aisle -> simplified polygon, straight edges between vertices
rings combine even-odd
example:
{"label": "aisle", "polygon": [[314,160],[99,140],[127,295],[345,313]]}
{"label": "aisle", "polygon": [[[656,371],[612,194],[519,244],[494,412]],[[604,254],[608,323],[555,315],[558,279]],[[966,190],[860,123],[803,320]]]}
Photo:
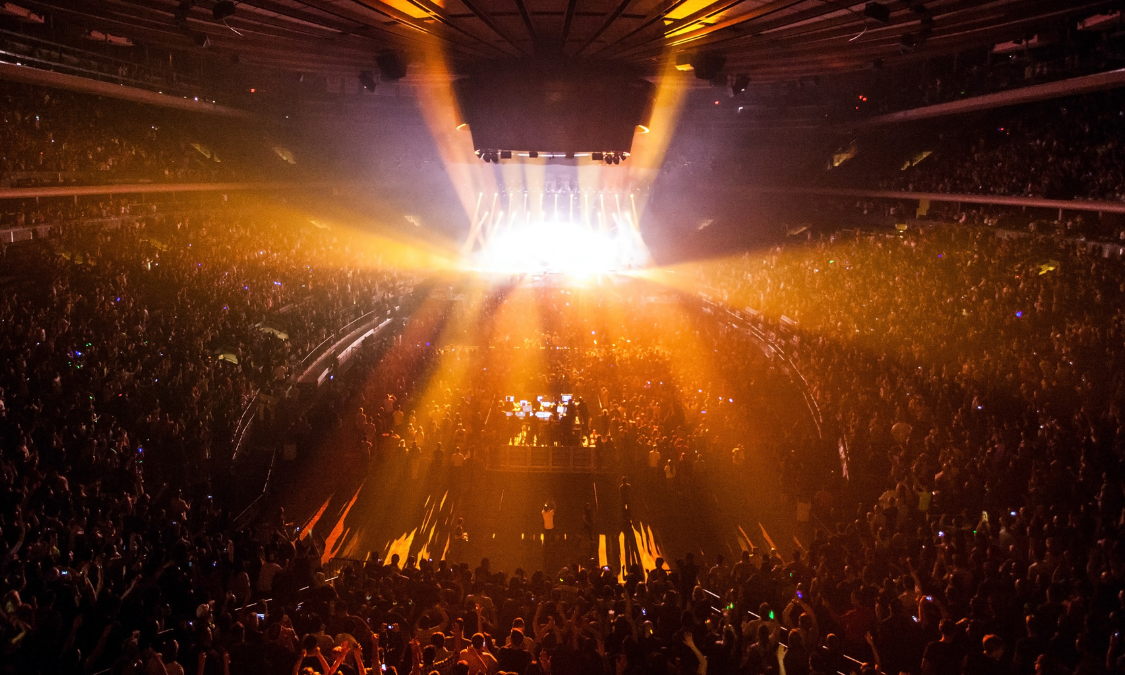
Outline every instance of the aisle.
{"label": "aisle", "polygon": [[[748,476],[738,477],[729,470],[682,491],[671,488],[662,477],[633,475],[632,523],[623,520],[618,475],[554,474],[520,474],[463,467],[461,471],[424,465],[417,480],[413,479],[404,457],[373,465],[366,476],[344,482],[310,513],[309,506],[290,512],[324,546],[324,560],[334,557],[361,559],[417,556],[450,559],[475,566],[487,556],[495,569],[553,572],[572,562],[596,560],[617,570],[624,553],[650,567],[659,555],[671,562],[690,551],[710,562],[720,553],[731,562],[748,546],[779,549],[786,558],[796,546],[793,536],[795,506],[782,496],[775,481],[753,480],[768,471],[768,467],[747,467]],[[554,532],[544,532],[541,510],[548,499],[555,504]],[[594,512],[594,539],[587,535],[583,522],[587,502]],[[462,518],[466,541],[452,537],[458,520]]]}

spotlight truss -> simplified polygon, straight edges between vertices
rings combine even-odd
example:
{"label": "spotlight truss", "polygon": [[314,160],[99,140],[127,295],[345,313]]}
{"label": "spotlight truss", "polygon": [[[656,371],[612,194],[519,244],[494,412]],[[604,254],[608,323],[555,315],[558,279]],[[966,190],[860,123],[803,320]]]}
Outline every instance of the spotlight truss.
{"label": "spotlight truss", "polygon": [[542,153],[538,151],[518,152],[507,150],[479,149],[475,151],[477,157],[487,163],[498,163],[502,160],[509,160],[515,157],[525,157],[533,159],[541,157],[559,159],[575,159],[588,157],[594,162],[603,162],[607,165],[618,165],[628,157],[630,153],[622,151],[599,151],[587,153],[558,152],[554,153]]}

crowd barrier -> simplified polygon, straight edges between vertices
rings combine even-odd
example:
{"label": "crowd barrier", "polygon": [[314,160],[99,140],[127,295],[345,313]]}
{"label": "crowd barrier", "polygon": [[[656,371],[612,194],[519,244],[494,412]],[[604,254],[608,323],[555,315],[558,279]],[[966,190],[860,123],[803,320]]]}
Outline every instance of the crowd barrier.
{"label": "crowd barrier", "polygon": [[[776,331],[769,329],[758,312],[750,307],[740,310],[732,310],[719,305],[706,294],[700,293],[704,311],[714,315],[733,329],[742,332],[750,338],[771,361],[777,359],[781,361],[783,371],[798,385],[820,438],[824,438],[824,428],[823,416],[815,399],[812,395],[807,381],[797,364],[789,354],[789,345],[796,346],[799,342],[799,338],[796,334],[797,323],[783,315]],[[849,478],[849,450],[846,438],[842,434],[837,441],[837,449],[841,467],[841,474],[845,479]],[[779,334],[783,329],[793,334],[786,336]]]}
{"label": "crowd barrier", "polygon": [[488,450],[486,461],[486,469],[496,471],[551,473],[595,473],[605,471],[605,467],[600,466],[595,447],[573,446],[503,445],[493,447]]}
{"label": "crowd barrier", "polygon": [[[299,391],[307,393],[315,391],[331,374],[347,364],[368,339],[386,334],[402,323],[398,316],[401,304],[397,304],[389,314],[373,311],[365,314],[335,331],[302,359],[292,381]],[[258,412],[258,393],[254,394],[244,408],[233,441],[234,448],[232,463],[246,456],[249,440],[253,434]],[[252,522],[270,492],[274,470],[277,462],[279,447],[274,447],[271,453],[268,470],[260,494],[235,518],[234,522],[239,528]],[[397,290],[396,296],[399,303],[414,292],[412,287],[402,287]]]}

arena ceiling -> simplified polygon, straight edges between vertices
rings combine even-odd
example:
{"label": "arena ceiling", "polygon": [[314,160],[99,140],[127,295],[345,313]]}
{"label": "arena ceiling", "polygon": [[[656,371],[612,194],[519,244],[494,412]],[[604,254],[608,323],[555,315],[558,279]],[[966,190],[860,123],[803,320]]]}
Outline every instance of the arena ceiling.
{"label": "arena ceiling", "polygon": [[[238,55],[239,63],[299,72],[350,74],[373,67],[375,54],[386,48],[400,49],[416,65],[426,64],[438,53],[456,69],[493,59],[562,56],[611,60],[653,69],[667,53],[714,51],[726,57],[726,72],[747,74],[757,83],[862,69],[878,62],[890,64],[967,50],[1038,35],[1062,35],[1080,20],[1120,5],[1113,0],[882,0],[890,15],[887,22],[865,16],[865,3],[839,0],[246,0],[235,3],[234,14],[220,22],[213,19],[214,0],[183,3],[179,0],[44,0],[19,3],[41,12],[103,32],[127,37],[135,42],[190,49],[205,35],[209,49]],[[913,49],[903,48],[904,35],[918,44]],[[415,66],[412,71],[421,75],[426,69]]]}

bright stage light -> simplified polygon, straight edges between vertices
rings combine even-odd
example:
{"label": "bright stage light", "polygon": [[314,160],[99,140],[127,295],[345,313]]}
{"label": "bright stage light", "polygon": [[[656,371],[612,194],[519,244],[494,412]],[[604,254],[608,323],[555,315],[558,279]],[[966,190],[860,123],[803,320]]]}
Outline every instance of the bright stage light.
{"label": "bright stage light", "polygon": [[613,234],[597,231],[582,224],[567,222],[542,222],[507,228],[494,234],[483,248],[473,254],[469,266],[479,272],[503,274],[554,273],[582,276],[619,272],[646,266],[649,254],[638,234],[629,230],[619,230]]}

